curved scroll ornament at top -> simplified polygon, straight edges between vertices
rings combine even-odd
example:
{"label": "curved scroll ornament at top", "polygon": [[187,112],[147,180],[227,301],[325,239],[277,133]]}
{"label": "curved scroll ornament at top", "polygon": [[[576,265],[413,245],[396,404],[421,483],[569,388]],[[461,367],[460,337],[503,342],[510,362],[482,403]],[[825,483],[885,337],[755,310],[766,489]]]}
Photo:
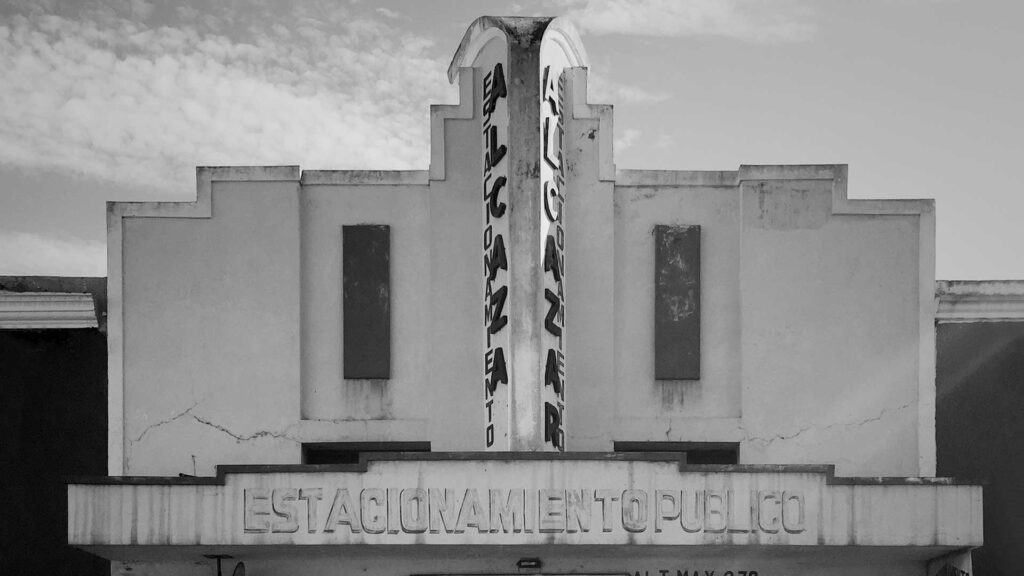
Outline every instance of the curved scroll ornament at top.
{"label": "curved scroll ornament at top", "polygon": [[539,51],[542,41],[547,40],[553,41],[563,49],[572,67],[589,67],[589,59],[575,26],[566,17],[505,17],[483,16],[476,19],[467,29],[453,57],[448,69],[448,80],[454,84],[458,77],[459,68],[471,66],[479,52],[492,38],[503,35],[511,45]]}

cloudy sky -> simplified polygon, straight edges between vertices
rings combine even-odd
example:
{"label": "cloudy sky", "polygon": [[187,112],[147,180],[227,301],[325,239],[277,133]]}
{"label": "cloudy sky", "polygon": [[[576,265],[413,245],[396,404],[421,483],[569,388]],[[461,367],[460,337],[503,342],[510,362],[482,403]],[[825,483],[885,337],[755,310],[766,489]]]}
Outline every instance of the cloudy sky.
{"label": "cloudy sky", "polygon": [[0,275],[105,275],[104,200],[189,200],[195,196],[195,165],[299,164],[305,169],[426,169],[429,155],[428,104],[454,102],[457,94],[444,78],[447,65],[468,23],[481,14],[570,15],[581,30],[590,56],[595,87],[591,101],[616,105],[616,162],[619,168],[735,169],[742,163],[849,163],[851,197],[937,199],[937,276],[945,279],[1024,278],[1024,183],[1012,174],[1024,163],[1024,2],[913,0],[842,1],[780,0],[699,0],[345,1],[0,0]]}

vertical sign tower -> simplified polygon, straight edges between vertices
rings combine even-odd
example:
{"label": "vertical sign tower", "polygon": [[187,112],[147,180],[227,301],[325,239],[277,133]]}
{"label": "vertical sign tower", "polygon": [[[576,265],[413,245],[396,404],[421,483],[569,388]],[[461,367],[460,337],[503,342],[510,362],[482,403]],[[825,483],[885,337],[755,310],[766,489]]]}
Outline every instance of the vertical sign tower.
{"label": "vertical sign tower", "polygon": [[480,118],[482,172],[480,182],[482,221],[483,370],[484,446],[489,451],[565,451],[567,377],[565,370],[565,236],[563,144],[565,68],[588,65],[577,32],[562,18],[481,17],[470,26],[449,68],[449,79],[455,80],[459,68],[474,67],[476,115]]}

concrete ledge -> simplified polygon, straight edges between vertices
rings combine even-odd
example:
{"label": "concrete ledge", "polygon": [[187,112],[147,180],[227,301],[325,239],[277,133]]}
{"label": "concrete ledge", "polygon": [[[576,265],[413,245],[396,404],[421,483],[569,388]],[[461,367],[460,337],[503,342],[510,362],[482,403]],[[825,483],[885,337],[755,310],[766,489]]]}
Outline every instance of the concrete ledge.
{"label": "concrete ledge", "polygon": [[736,187],[738,183],[736,171],[686,171],[664,170],[644,170],[625,169],[616,171],[615,178],[616,186],[707,186]]}
{"label": "concrete ledge", "polygon": [[812,165],[741,165],[737,173],[737,182],[756,180],[833,180],[845,169],[845,165],[833,165],[829,164],[819,165]]}
{"label": "concrete ledge", "polygon": [[0,292],[23,293],[41,293],[88,294],[92,297],[98,328],[101,332],[106,332],[107,324],[107,277],[28,276],[0,276]]}
{"label": "concrete ledge", "polygon": [[934,212],[934,201],[930,199],[878,199],[850,200],[847,195],[848,165],[741,165],[737,171],[687,171],[665,170],[640,170],[624,169],[616,171],[616,186],[708,186],[735,187],[747,182],[784,180],[805,181],[812,180],[833,181],[833,214],[919,214]]}
{"label": "concrete ledge", "polygon": [[318,185],[427,185],[429,178],[428,170],[412,170],[406,171],[390,170],[306,170],[301,173],[300,184],[305,186]]}
{"label": "concrete ledge", "polygon": [[964,322],[987,322],[1024,321],[1024,280],[987,280],[983,281],[937,281],[935,287],[937,306],[936,321],[945,323]]}
{"label": "concrete ledge", "polygon": [[925,486],[979,486],[979,481],[942,477],[836,477],[834,465],[803,464],[717,465],[697,465],[685,463],[685,458],[677,452],[411,452],[365,452],[360,454],[358,464],[325,464],[217,465],[215,476],[80,476],[68,478],[67,484],[94,485],[225,485],[227,475],[252,474],[318,473],[338,472],[366,473],[373,462],[462,462],[469,461],[492,462],[600,461],[605,462],[675,462],[680,472],[736,474],[819,474],[825,477],[826,485]]}
{"label": "concrete ledge", "polygon": [[97,314],[92,293],[17,292],[0,291],[0,329],[61,329],[98,328]]}
{"label": "concrete ledge", "polygon": [[212,199],[211,194],[213,182],[259,182],[282,181],[300,181],[300,166],[223,166],[219,167],[196,167],[196,176],[197,196],[194,202],[107,202],[108,217],[168,217],[191,218],[210,218],[212,213]]}
{"label": "concrete ledge", "polygon": [[296,165],[288,165],[284,166],[217,166],[197,167],[197,174],[208,174],[210,179],[214,181],[287,181],[298,180],[300,175],[300,168]]}

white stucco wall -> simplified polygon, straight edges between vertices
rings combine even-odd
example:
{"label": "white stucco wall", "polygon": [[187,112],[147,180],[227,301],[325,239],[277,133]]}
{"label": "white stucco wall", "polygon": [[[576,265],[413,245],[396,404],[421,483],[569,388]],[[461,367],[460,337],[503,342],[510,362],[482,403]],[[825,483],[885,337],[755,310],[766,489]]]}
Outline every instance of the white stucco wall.
{"label": "white stucco wall", "polygon": [[[622,174],[629,185],[616,185],[615,317],[617,440],[670,441],[740,441],[742,463],[835,463],[842,475],[919,475],[919,389],[924,369],[920,365],[922,320],[919,304],[922,282],[921,245],[932,241],[921,234],[920,214],[843,214],[834,203],[837,178],[814,167],[791,167],[786,175],[743,180],[745,173],[653,172],[639,171]],[[653,375],[653,228],[655,224],[702,225],[701,251],[702,359],[701,379],[696,381],[656,381]]]}
{"label": "white stucco wall", "polygon": [[223,182],[212,184],[213,218],[128,217],[123,219],[123,319],[124,356],[125,474],[208,474],[216,464],[226,462],[291,462],[300,456],[297,445],[274,437],[298,418],[299,406],[295,388],[299,374],[299,274],[298,183],[297,182]]}
{"label": "white stucco wall", "polygon": [[747,183],[743,186],[742,325],[744,458],[753,463],[789,461],[811,463],[827,460],[837,465],[841,475],[918,475],[918,379],[919,367],[918,264],[919,234],[918,217],[909,215],[832,215],[831,183]]}

